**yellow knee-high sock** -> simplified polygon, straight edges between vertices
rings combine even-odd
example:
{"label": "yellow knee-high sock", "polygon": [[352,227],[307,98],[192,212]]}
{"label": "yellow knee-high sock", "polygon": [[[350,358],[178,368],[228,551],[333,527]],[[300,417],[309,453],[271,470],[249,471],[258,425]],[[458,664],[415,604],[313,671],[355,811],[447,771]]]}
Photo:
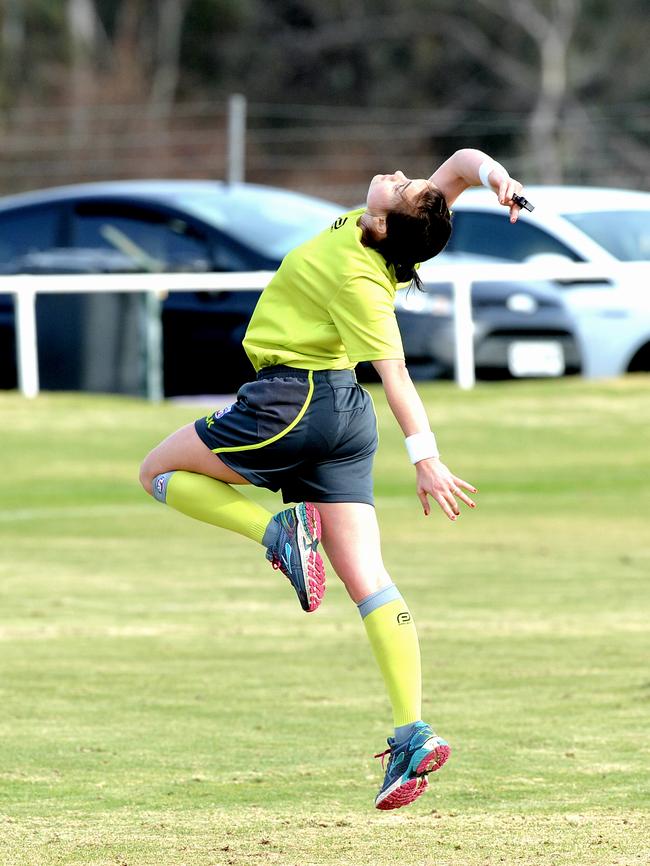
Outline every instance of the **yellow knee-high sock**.
{"label": "yellow knee-high sock", "polygon": [[419,645],[416,628],[408,608],[396,587],[392,583],[363,600],[358,606],[375,656],[383,676],[391,702],[395,728],[421,720],[421,665]]}
{"label": "yellow knee-high sock", "polygon": [[174,471],[157,477],[153,483],[154,496],[184,514],[212,525],[233,531],[262,544],[265,532],[273,516],[271,512],[246,497],[227,483],[202,475],[185,471]]}

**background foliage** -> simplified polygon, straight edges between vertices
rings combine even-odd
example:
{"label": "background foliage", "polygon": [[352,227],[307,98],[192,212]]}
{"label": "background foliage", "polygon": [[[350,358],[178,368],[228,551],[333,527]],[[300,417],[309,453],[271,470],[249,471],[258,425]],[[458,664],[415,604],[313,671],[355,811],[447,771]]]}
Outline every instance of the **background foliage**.
{"label": "background foliage", "polygon": [[598,182],[647,187],[649,178],[650,80],[645,71],[650,22],[643,0],[482,0],[375,0],[158,0],[6,0],[2,8],[0,94],[4,165],[0,173],[0,190],[24,189],[48,181],[113,176],[223,174],[225,154],[225,99],[232,92],[243,92],[249,100],[248,178],[333,193],[355,201],[370,170],[399,161],[412,173],[426,172],[459,145],[473,144],[492,152],[526,180]]}

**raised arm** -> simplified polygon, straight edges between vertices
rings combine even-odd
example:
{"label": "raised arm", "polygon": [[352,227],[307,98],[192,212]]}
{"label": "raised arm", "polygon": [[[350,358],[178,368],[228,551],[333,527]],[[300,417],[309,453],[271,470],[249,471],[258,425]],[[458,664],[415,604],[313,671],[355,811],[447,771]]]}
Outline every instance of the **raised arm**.
{"label": "raised arm", "polygon": [[473,509],[476,505],[460,488],[476,493],[475,487],[451,473],[438,454],[435,438],[431,432],[426,411],[411,379],[403,360],[383,360],[372,362],[380,377],[390,407],[406,438],[407,450],[416,470],[417,493],[426,516],[430,513],[429,495],[433,498],[451,520],[455,520],[460,512],[455,496]]}
{"label": "raised arm", "polygon": [[467,188],[484,184],[494,191],[502,205],[509,208],[511,222],[516,222],[520,208],[512,199],[512,195],[521,192],[522,186],[520,182],[510,177],[506,169],[482,151],[474,149],[466,148],[457,151],[438,168],[429,179],[445,196],[448,206]]}

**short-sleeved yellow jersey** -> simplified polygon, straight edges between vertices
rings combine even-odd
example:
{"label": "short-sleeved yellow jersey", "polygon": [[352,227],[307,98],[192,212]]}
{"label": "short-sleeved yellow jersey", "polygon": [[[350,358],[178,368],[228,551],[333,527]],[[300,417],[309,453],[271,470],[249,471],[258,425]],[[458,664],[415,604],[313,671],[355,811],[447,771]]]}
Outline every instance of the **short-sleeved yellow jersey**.
{"label": "short-sleeved yellow jersey", "polygon": [[273,365],[285,365],[302,369],[351,369],[361,360],[404,359],[404,353],[394,310],[394,302],[397,286],[393,270],[378,252],[361,244],[362,229],[357,223],[364,209],[357,209],[341,216],[327,229],[289,253],[258,301],[243,342],[244,349],[256,370]]}

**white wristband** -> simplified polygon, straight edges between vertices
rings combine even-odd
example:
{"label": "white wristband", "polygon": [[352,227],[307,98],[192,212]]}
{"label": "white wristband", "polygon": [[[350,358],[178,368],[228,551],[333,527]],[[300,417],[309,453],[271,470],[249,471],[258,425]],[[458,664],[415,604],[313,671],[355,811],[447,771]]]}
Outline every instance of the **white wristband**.
{"label": "white wristband", "polygon": [[503,166],[491,159],[486,159],[481,164],[478,171],[478,175],[482,185],[489,189],[493,189],[489,181],[489,174],[495,169],[500,169],[507,178],[508,174]]}
{"label": "white wristband", "polygon": [[405,438],[405,444],[411,463],[415,464],[424,459],[440,457],[435,436],[433,432],[429,431],[425,433],[416,433]]}

